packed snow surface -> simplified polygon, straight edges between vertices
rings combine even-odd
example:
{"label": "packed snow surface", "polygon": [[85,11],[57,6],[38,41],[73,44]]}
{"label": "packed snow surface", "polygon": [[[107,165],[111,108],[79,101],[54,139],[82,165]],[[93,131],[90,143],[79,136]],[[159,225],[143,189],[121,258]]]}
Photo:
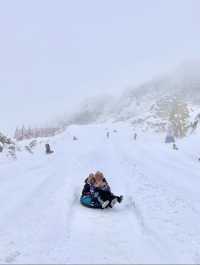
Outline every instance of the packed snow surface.
{"label": "packed snow surface", "polygon": [[[171,145],[164,144],[164,137],[160,135],[146,134],[140,133],[136,142],[133,137],[134,131],[127,125],[108,125],[73,126],[69,127],[66,132],[49,140],[52,148],[56,152],[51,155],[44,154],[44,145],[38,145],[33,155],[25,152],[19,153],[17,161],[13,161],[0,158],[0,263],[77,263],[86,264],[141,263],[200,263],[200,163],[197,158],[200,153],[198,135],[193,135],[177,143],[179,150],[173,150]],[[112,209],[98,210],[86,208],[80,205],[79,199],[84,180],[90,172],[94,172],[100,169],[105,175],[111,186],[114,193],[124,195],[124,202]],[[106,138],[106,132],[110,130],[110,138]],[[74,134],[79,140],[72,141]],[[114,128],[118,132],[113,132]]]}

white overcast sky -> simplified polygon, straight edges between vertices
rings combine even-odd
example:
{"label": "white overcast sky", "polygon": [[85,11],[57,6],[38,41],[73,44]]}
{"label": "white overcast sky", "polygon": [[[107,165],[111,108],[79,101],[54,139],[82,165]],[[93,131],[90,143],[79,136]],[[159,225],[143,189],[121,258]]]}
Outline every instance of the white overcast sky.
{"label": "white overcast sky", "polygon": [[188,0],[11,0],[0,0],[0,130],[5,131],[18,124],[39,122],[74,106],[84,97],[101,93],[111,93],[150,78],[155,75],[170,69],[185,60],[195,59],[200,56],[200,0]]}

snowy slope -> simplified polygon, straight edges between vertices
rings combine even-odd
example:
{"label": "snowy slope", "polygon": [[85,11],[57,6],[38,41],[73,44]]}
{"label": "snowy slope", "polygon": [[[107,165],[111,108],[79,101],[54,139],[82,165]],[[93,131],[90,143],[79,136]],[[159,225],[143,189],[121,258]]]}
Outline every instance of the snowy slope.
{"label": "snowy slope", "polygon": [[[48,140],[55,151],[54,155],[46,156],[43,152],[43,146],[38,145],[34,155],[22,152],[15,162],[0,160],[0,263],[101,263],[105,264],[122,263],[200,263],[200,204],[199,185],[200,185],[198,156],[200,152],[198,148],[198,135],[193,135],[177,143],[179,151],[172,150],[171,146],[164,144],[161,135],[140,135],[137,141],[133,141],[133,131],[127,124],[105,125],[71,126],[65,133]],[[124,202],[113,209],[101,210],[95,210],[82,207],[79,203],[79,195],[85,178],[90,171],[102,170],[108,178],[114,193],[126,195]],[[112,133],[110,139],[105,138],[107,129]],[[78,141],[72,141],[73,134],[78,137]],[[118,129],[115,134],[112,129]]]}

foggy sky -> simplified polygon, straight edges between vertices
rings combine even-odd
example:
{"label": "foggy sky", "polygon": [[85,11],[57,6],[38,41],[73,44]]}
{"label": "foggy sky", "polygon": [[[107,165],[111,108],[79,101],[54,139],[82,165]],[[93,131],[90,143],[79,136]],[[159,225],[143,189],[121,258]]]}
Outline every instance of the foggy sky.
{"label": "foggy sky", "polygon": [[186,59],[195,59],[200,56],[200,0],[195,0],[75,0],[0,0],[0,95],[1,99],[0,108],[0,131],[7,131],[18,125],[36,123],[68,110],[76,106],[81,99],[91,95],[106,93],[116,93],[129,86],[146,80],[157,74],[167,71]]}

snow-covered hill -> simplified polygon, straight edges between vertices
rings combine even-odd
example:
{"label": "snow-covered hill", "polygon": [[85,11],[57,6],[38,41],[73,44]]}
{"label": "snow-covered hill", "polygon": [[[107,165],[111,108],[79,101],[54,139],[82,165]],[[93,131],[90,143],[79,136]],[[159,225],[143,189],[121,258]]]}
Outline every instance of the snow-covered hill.
{"label": "snow-covered hill", "polygon": [[[144,131],[150,130],[157,131],[166,131],[170,128],[169,119],[170,114],[173,110],[175,101],[185,105],[189,114],[188,121],[188,126],[196,120],[196,116],[200,113],[200,62],[183,64],[175,71],[158,78],[155,78],[138,86],[129,88],[119,97],[115,97],[107,95],[86,100],[83,103],[78,110],[72,114],[61,118],[61,122],[67,125],[72,124],[88,124],[96,122],[104,122],[111,121],[116,122],[123,121],[131,123],[135,127],[142,129]],[[163,110],[165,111],[165,115],[163,115]]]}
{"label": "snow-covered hill", "polygon": [[[18,160],[10,161],[0,160],[0,263],[60,263],[71,264],[80,263],[84,264],[143,263],[200,263],[200,202],[199,187],[200,183],[198,158],[200,154],[198,134],[194,134],[177,142],[179,149],[178,151],[173,150],[171,146],[163,143],[165,139],[159,134],[139,134],[137,141],[133,140],[133,128],[128,124],[123,123],[83,126],[70,126],[66,132],[48,140],[55,153],[48,156],[44,154],[44,142],[39,142],[34,148],[34,155],[28,152],[19,152]],[[100,170],[104,172],[111,185],[113,192],[125,195],[124,202],[113,209],[103,210],[95,210],[85,208],[79,204],[79,197],[85,178],[91,171]],[[106,131],[110,131],[110,138],[106,137]],[[78,141],[73,141],[73,136],[77,137]]]}

